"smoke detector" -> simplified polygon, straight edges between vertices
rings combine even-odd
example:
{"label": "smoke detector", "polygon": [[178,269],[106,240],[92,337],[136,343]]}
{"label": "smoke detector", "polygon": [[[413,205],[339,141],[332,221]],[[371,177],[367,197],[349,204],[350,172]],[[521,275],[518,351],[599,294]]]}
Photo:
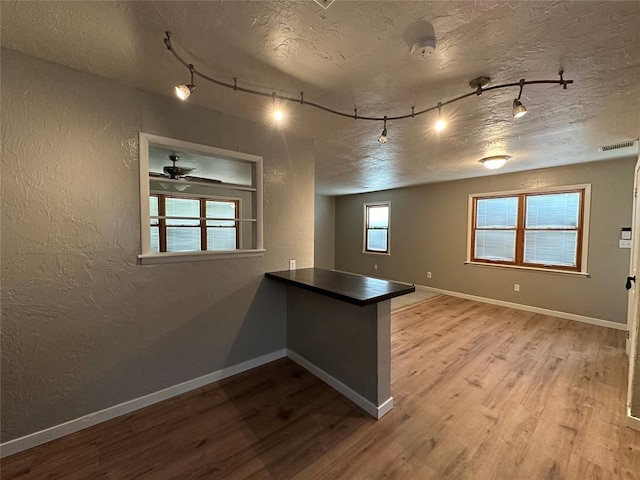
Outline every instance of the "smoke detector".
{"label": "smoke detector", "polygon": [[424,59],[434,54],[436,46],[436,39],[433,25],[426,21],[421,20],[414,22],[405,29],[404,35],[404,39],[410,50],[411,55],[418,55],[423,59]]}
{"label": "smoke detector", "polygon": [[410,47],[410,53],[413,55],[417,53],[423,59],[428,57],[432,55],[435,51],[436,44],[436,40],[435,36],[426,36],[415,41]]}

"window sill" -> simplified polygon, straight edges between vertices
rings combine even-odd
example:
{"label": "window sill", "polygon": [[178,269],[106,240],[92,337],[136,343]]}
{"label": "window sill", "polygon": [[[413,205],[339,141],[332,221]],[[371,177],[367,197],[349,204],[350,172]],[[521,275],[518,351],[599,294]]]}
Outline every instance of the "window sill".
{"label": "window sill", "polygon": [[388,252],[381,252],[365,251],[360,252],[363,254],[369,255],[386,256],[390,256],[390,253]]}
{"label": "window sill", "polygon": [[514,265],[509,265],[488,263],[465,261],[465,265],[484,267],[513,269],[547,273],[574,276],[587,278],[585,277],[590,277],[589,272],[581,272],[547,268],[540,268],[524,266]]}
{"label": "window sill", "polygon": [[253,250],[215,251],[182,252],[162,253],[154,253],[138,255],[138,263],[142,265],[157,264],[191,262],[200,262],[205,261],[264,256],[265,249],[257,249]]}

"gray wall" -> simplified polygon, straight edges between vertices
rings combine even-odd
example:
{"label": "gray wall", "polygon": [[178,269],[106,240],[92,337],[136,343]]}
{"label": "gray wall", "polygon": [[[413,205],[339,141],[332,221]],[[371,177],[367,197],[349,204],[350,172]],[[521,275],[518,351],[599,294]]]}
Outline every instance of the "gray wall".
{"label": "gray wall", "polygon": [[[300,267],[313,266],[314,166],[313,141],[288,134],[273,135],[267,127],[168,98],[125,87],[114,82],[3,49],[2,54],[2,233],[2,442],[7,441],[286,347],[286,300],[283,288],[263,280],[264,271],[288,268],[288,258],[296,258]],[[264,156],[265,257],[145,266],[136,265],[139,243],[138,131]]]}
{"label": "gray wall", "polygon": [[314,266],[319,268],[334,269],[335,261],[335,197],[329,196],[315,195],[315,215],[314,238]]}
{"label": "gray wall", "polygon": [[[441,289],[597,318],[626,324],[627,298],[624,282],[629,270],[629,250],[617,248],[621,227],[631,225],[634,158],[623,160],[591,163],[526,172],[507,174],[357,195],[336,197],[336,269],[424,285]],[[465,265],[469,194],[582,183],[592,183],[591,222],[589,239],[588,278],[518,269]],[[390,257],[362,254],[363,202],[391,200]],[[520,283],[521,292],[513,292],[513,283]],[[432,271],[432,278],[427,280],[426,271]]]}

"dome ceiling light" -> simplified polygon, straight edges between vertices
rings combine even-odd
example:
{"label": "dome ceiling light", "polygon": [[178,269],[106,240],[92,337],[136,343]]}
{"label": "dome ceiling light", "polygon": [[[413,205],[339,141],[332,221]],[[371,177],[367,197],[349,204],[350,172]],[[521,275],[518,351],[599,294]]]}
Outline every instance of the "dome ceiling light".
{"label": "dome ceiling light", "polygon": [[498,169],[505,165],[507,161],[513,157],[506,155],[498,155],[496,156],[492,156],[481,159],[480,162],[488,169],[493,170]]}

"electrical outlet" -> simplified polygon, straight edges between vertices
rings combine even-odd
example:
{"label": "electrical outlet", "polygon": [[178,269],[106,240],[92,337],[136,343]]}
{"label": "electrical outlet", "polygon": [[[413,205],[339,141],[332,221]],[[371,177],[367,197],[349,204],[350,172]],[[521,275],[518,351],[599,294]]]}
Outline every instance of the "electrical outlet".
{"label": "electrical outlet", "polygon": [[427,277],[428,278],[432,278],[432,274],[429,270],[429,273],[428,271],[426,275]]}
{"label": "electrical outlet", "polygon": [[626,248],[630,249],[632,245],[631,244],[631,240],[625,239],[620,239],[619,242],[619,248]]}
{"label": "electrical outlet", "polygon": [[520,290],[520,285],[518,284],[514,284],[514,290],[515,292],[519,292]]}
{"label": "electrical outlet", "polygon": [[294,259],[290,259],[289,262],[289,270],[295,270],[296,268],[296,260]]}
{"label": "electrical outlet", "polygon": [[378,269],[378,265],[376,264],[374,264],[374,270],[377,270]]}

